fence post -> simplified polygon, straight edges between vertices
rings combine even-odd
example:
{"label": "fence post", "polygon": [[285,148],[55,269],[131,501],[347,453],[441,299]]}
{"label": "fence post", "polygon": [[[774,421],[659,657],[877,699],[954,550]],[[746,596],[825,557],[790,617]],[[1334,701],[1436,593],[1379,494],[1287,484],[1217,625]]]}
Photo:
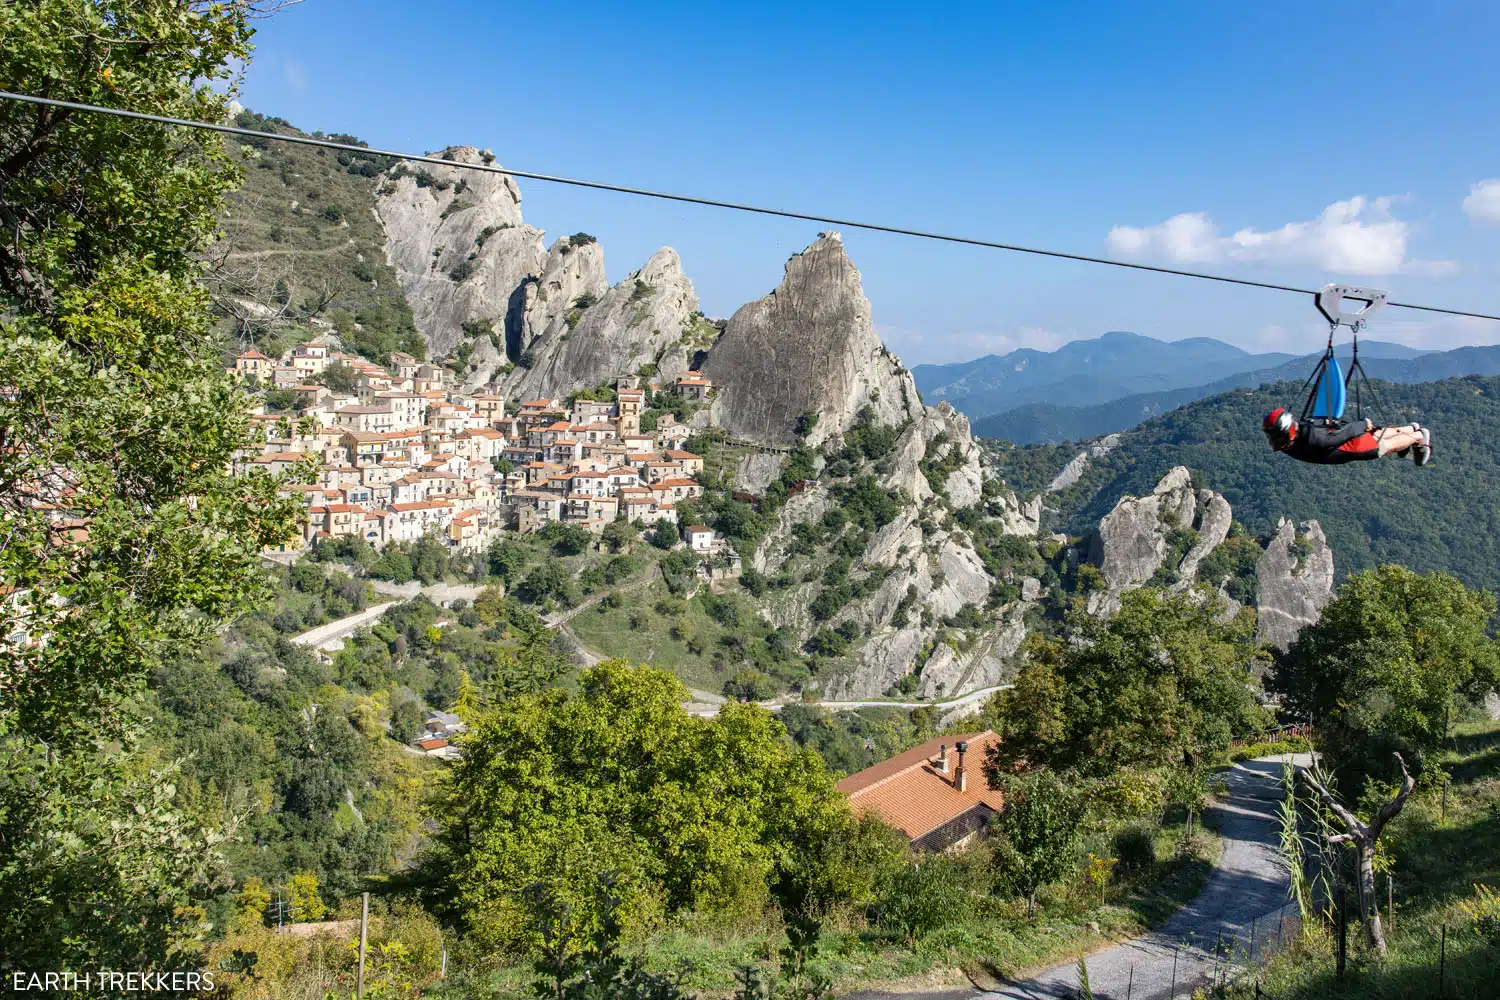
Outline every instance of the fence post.
{"label": "fence post", "polygon": [[360,925],[360,938],[358,960],[357,996],[362,1000],[364,993],[364,982],[367,936],[368,906],[369,893],[365,891],[362,895],[362,909]]}
{"label": "fence post", "polygon": [[1171,986],[1169,996],[1169,1000],[1175,1000],[1175,980],[1177,968],[1178,953],[1179,949],[1174,947],[1173,961],[1171,977]]}
{"label": "fence post", "polygon": [[1129,972],[1127,988],[1127,996],[1126,1000],[1131,1000],[1133,989],[1133,975],[1134,967],[1132,963],[1130,967]]}
{"label": "fence post", "polygon": [[1340,881],[1337,892],[1337,936],[1336,978],[1342,980],[1345,972],[1347,948],[1347,933],[1346,892],[1344,884]]}
{"label": "fence post", "polygon": [[1258,918],[1252,919],[1252,932],[1249,957],[1251,964],[1255,959],[1256,938],[1257,930]]}
{"label": "fence post", "polygon": [[1439,991],[1439,998],[1446,995],[1445,985],[1446,943],[1446,922],[1441,927],[1440,960]]}

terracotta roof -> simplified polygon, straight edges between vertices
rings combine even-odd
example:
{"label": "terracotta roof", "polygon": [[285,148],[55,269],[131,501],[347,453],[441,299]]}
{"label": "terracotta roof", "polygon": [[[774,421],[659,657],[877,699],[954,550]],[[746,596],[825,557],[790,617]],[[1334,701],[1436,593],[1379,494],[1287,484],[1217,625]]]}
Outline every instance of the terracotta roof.
{"label": "terracotta roof", "polygon": [[712,533],[712,529],[705,525],[700,524],[690,526],[685,529],[688,533]]}
{"label": "terracotta roof", "polygon": [[[939,737],[840,781],[836,788],[849,797],[852,810],[859,814],[872,813],[915,840],[981,805],[999,812],[1003,805],[1002,794],[989,788],[983,770],[987,748],[1001,739],[995,732],[986,730],[975,734]],[[956,742],[967,740],[966,767],[969,773],[966,792],[959,792],[954,783],[957,764]],[[941,745],[947,744],[948,773],[940,772],[935,765]]]}

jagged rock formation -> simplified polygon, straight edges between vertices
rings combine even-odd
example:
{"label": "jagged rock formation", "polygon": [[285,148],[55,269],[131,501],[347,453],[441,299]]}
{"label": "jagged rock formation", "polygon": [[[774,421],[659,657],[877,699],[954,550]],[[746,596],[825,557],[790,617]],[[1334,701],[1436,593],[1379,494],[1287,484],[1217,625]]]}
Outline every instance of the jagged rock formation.
{"label": "jagged rock formation", "polygon": [[[699,303],[692,284],[683,272],[678,254],[671,248],[660,249],[642,268],[603,292],[602,252],[595,243],[569,250],[568,240],[559,240],[549,253],[548,267],[539,280],[529,283],[520,348],[530,367],[517,367],[504,381],[505,392],[522,396],[559,395],[637,372],[645,364],[657,365],[659,377],[669,381],[687,370],[690,352],[683,342],[692,335]],[[588,264],[574,265],[568,258],[588,252]]]}
{"label": "jagged rock formation", "polygon": [[1275,534],[1257,563],[1258,597],[1257,639],[1285,650],[1304,626],[1316,622],[1331,596],[1334,577],[1333,557],[1319,523],[1314,520],[1303,522],[1300,536],[1291,521],[1282,518]]}
{"label": "jagged rock formation", "polygon": [[[1164,567],[1174,579],[1170,581],[1180,590],[1191,584],[1202,560],[1226,538],[1233,518],[1229,503],[1213,491],[1193,489],[1189,471],[1182,466],[1170,470],[1159,482],[1150,496],[1140,498],[1124,497],[1102,521],[1090,544],[1089,561],[1098,566],[1105,586],[1090,595],[1087,609],[1093,614],[1110,615],[1119,609],[1121,594],[1152,580]],[[1193,545],[1170,566],[1164,565],[1173,551],[1173,536],[1177,531],[1195,529],[1198,537]]]}
{"label": "jagged rock formation", "polygon": [[[385,230],[387,258],[412,309],[414,321],[435,358],[447,354],[465,337],[464,324],[476,321],[491,323],[498,332],[508,322],[513,292],[531,276],[540,273],[547,256],[542,247],[543,232],[522,223],[519,188],[510,176],[436,165],[403,163],[389,170],[377,185],[376,212]],[[492,163],[493,156],[468,146],[444,150],[444,158],[467,163]]]}
{"label": "jagged rock formation", "polygon": [[879,424],[898,425],[917,416],[921,407],[910,375],[884,347],[873,328],[869,303],[862,293],[859,275],[836,233],[827,233],[787,262],[784,279],[771,294],[741,307],[730,320],[722,338],[709,354],[701,370],[720,387],[715,412],[718,423],[737,436],[759,443],[787,446],[797,443],[796,426],[799,416],[810,412],[819,419],[805,439],[813,447],[850,429],[860,408],[870,405]]}
{"label": "jagged rock formation", "polygon": [[1045,492],[1056,492],[1068,488],[1078,481],[1086,470],[1091,459],[1100,458],[1106,455],[1118,445],[1121,435],[1116,432],[1099,439],[1072,459],[1048,485]]}

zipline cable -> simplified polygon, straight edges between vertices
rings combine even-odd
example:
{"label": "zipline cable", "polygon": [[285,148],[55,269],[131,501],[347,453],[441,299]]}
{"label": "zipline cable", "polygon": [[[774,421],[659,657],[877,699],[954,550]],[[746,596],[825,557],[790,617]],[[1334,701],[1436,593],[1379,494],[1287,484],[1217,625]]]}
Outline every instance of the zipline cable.
{"label": "zipline cable", "polygon": [[[490,164],[474,164],[432,156],[411,154],[311,137],[282,135],[217,123],[196,121],[1,91],[0,99],[197,129],[391,158],[398,160],[508,175],[525,179],[657,199],[932,240],[1205,280],[1228,284],[1308,295],[1316,294],[1313,289],[1137,263],[1021,245],[746,204],[527,171]],[[1411,303],[1389,301],[1386,305],[1406,309],[1500,322],[1499,315]]]}

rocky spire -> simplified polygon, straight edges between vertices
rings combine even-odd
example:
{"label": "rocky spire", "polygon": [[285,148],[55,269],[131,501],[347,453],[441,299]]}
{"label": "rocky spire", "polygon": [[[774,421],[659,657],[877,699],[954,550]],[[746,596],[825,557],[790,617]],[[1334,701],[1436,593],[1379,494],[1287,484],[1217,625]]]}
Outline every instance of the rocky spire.
{"label": "rocky spire", "polygon": [[1258,593],[1257,639],[1284,650],[1289,647],[1303,627],[1316,622],[1331,596],[1334,577],[1333,556],[1318,522],[1314,520],[1303,522],[1300,536],[1291,520],[1283,519],[1256,565]]}
{"label": "rocky spire", "polygon": [[[386,234],[386,252],[412,310],[414,321],[435,358],[448,353],[465,335],[465,324],[477,322],[500,332],[505,326],[514,293],[529,278],[540,273],[546,260],[541,231],[522,223],[519,188],[509,175],[427,164],[400,163],[377,180],[376,210]],[[493,156],[469,146],[445,149],[444,158],[467,163],[493,163]]]}
{"label": "rocky spire", "polygon": [[695,289],[683,271],[678,254],[670,246],[657,251],[644,266],[611,288],[604,288],[602,251],[593,243],[573,248],[565,238],[552,246],[543,275],[528,287],[517,356],[525,359],[505,380],[506,392],[529,396],[559,395],[625,375],[636,375],[643,366],[656,365],[658,377],[669,381],[688,369],[689,360],[705,327],[711,340],[718,330],[700,316]]}
{"label": "rocky spire", "polygon": [[817,421],[806,441],[814,446],[849,429],[862,406],[872,406],[878,423],[897,425],[920,414],[920,406],[910,373],[884,347],[873,328],[870,303],[863,294],[859,275],[836,233],[826,233],[786,263],[784,280],[769,295],[744,305],[731,318],[722,338],[709,354],[702,371],[720,387],[715,417],[733,434],[756,442],[783,446],[795,444],[798,417],[815,413]]}

